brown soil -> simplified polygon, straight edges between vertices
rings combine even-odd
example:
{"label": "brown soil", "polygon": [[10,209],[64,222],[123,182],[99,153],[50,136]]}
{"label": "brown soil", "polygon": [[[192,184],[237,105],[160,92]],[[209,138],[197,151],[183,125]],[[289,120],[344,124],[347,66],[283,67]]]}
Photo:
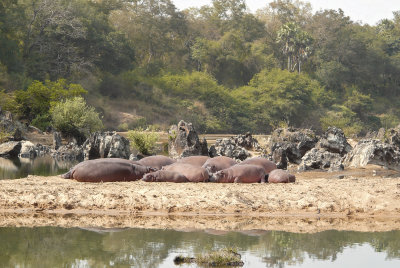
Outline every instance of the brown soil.
{"label": "brown soil", "polygon": [[301,232],[319,231],[328,229],[378,231],[400,229],[400,176],[394,172],[375,167],[364,169],[353,169],[338,173],[316,172],[297,173],[297,182],[292,184],[233,184],[191,183],[176,184],[170,183],[123,182],[113,183],[82,183],[57,177],[49,177],[29,176],[25,179],[0,181],[0,226],[36,226],[47,225],[66,226],[133,227],[186,229],[186,228],[228,230],[248,230],[253,229],[294,231]]}

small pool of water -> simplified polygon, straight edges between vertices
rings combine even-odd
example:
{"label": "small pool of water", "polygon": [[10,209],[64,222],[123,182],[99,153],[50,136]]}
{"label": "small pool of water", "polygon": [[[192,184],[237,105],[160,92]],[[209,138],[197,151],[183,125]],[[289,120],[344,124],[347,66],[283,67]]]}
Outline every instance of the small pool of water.
{"label": "small pool of water", "polygon": [[173,262],[174,257],[180,254],[192,256],[201,252],[205,252],[225,247],[236,247],[241,255],[245,267],[400,267],[400,231],[372,233],[361,232],[327,231],[311,234],[303,234],[275,231],[220,232],[212,231],[196,231],[186,232],[171,230],[128,229],[108,229],[46,227],[30,228],[5,227],[0,229],[0,266],[5,267],[198,267],[194,264],[177,266]]}
{"label": "small pool of water", "polygon": [[21,158],[9,159],[0,157],[0,180],[5,179],[15,179],[27,177],[29,175],[34,175],[47,176],[58,175],[66,172],[73,166],[79,162],[75,161],[59,161],[49,156],[39,157],[33,159],[25,158]]}

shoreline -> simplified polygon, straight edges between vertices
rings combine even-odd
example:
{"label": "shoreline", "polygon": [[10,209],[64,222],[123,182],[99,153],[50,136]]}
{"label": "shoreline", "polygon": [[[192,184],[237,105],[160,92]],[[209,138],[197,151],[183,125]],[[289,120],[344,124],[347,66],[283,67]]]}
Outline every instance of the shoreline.
{"label": "shoreline", "polygon": [[363,169],[350,169],[343,171],[330,173],[318,171],[296,173],[297,183],[285,184],[254,184],[172,183],[120,182],[104,183],[83,183],[62,179],[57,176],[44,177],[40,176],[31,176],[21,179],[0,181],[0,227],[11,226],[50,226],[73,227],[84,226],[104,228],[127,227],[173,229],[184,227],[199,229],[232,230],[247,230],[254,229],[305,232],[323,231],[328,229],[378,231],[400,230],[400,179],[396,172],[374,166]]}

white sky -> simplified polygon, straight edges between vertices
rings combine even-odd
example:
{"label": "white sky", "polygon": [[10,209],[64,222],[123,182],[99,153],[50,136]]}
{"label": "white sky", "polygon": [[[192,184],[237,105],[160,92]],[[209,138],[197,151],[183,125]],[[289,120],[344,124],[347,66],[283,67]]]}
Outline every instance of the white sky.
{"label": "white sky", "polygon": [[[380,20],[386,18],[391,19],[393,18],[392,11],[400,11],[400,0],[309,0],[303,2],[310,2],[315,12],[321,9],[337,9],[341,8],[344,12],[346,16],[350,16],[353,21],[360,21],[372,25],[376,24]],[[203,5],[210,4],[212,0],[172,0],[178,9],[184,9],[190,7],[199,7]],[[260,8],[266,7],[268,3],[273,2],[270,0],[246,0],[247,5],[250,9],[253,12]]]}

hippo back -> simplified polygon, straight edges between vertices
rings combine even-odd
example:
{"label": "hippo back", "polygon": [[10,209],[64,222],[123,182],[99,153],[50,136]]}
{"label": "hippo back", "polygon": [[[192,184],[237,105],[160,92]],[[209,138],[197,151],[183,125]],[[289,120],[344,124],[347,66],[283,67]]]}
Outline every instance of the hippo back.
{"label": "hippo back", "polygon": [[192,165],[183,163],[174,163],[174,164],[167,166],[164,167],[163,170],[177,172],[185,176],[189,181],[194,182],[203,182],[208,181],[209,177],[209,175],[206,169],[205,168]]}
{"label": "hippo back", "polygon": [[151,167],[155,168],[160,169],[164,166],[167,166],[172,164],[176,162],[177,161],[173,159],[166,156],[160,155],[156,155],[154,156],[150,156],[143,158],[137,162],[142,165]]}
{"label": "hippo back", "polygon": [[214,173],[220,170],[226,169],[236,164],[236,161],[228,157],[224,156],[216,156],[218,157],[211,158],[206,161],[202,167],[207,169],[210,173]]}
{"label": "hippo back", "polygon": [[177,162],[179,163],[183,163],[190,164],[195,166],[199,166],[200,167],[204,165],[204,163],[210,158],[207,156],[187,156],[189,157],[185,157],[180,159],[179,158]]}
{"label": "hippo back", "polygon": [[239,165],[245,165],[247,164],[260,166],[264,168],[266,174],[268,174],[273,170],[277,169],[277,167],[275,163],[265,158],[261,157],[256,157],[254,158],[250,158],[245,160],[238,164]]}
{"label": "hippo back", "polygon": [[287,171],[280,169],[276,169],[272,171],[271,171],[269,175],[268,176],[268,182],[271,183],[284,183],[295,182],[295,176],[291,174],[290,175]]}

